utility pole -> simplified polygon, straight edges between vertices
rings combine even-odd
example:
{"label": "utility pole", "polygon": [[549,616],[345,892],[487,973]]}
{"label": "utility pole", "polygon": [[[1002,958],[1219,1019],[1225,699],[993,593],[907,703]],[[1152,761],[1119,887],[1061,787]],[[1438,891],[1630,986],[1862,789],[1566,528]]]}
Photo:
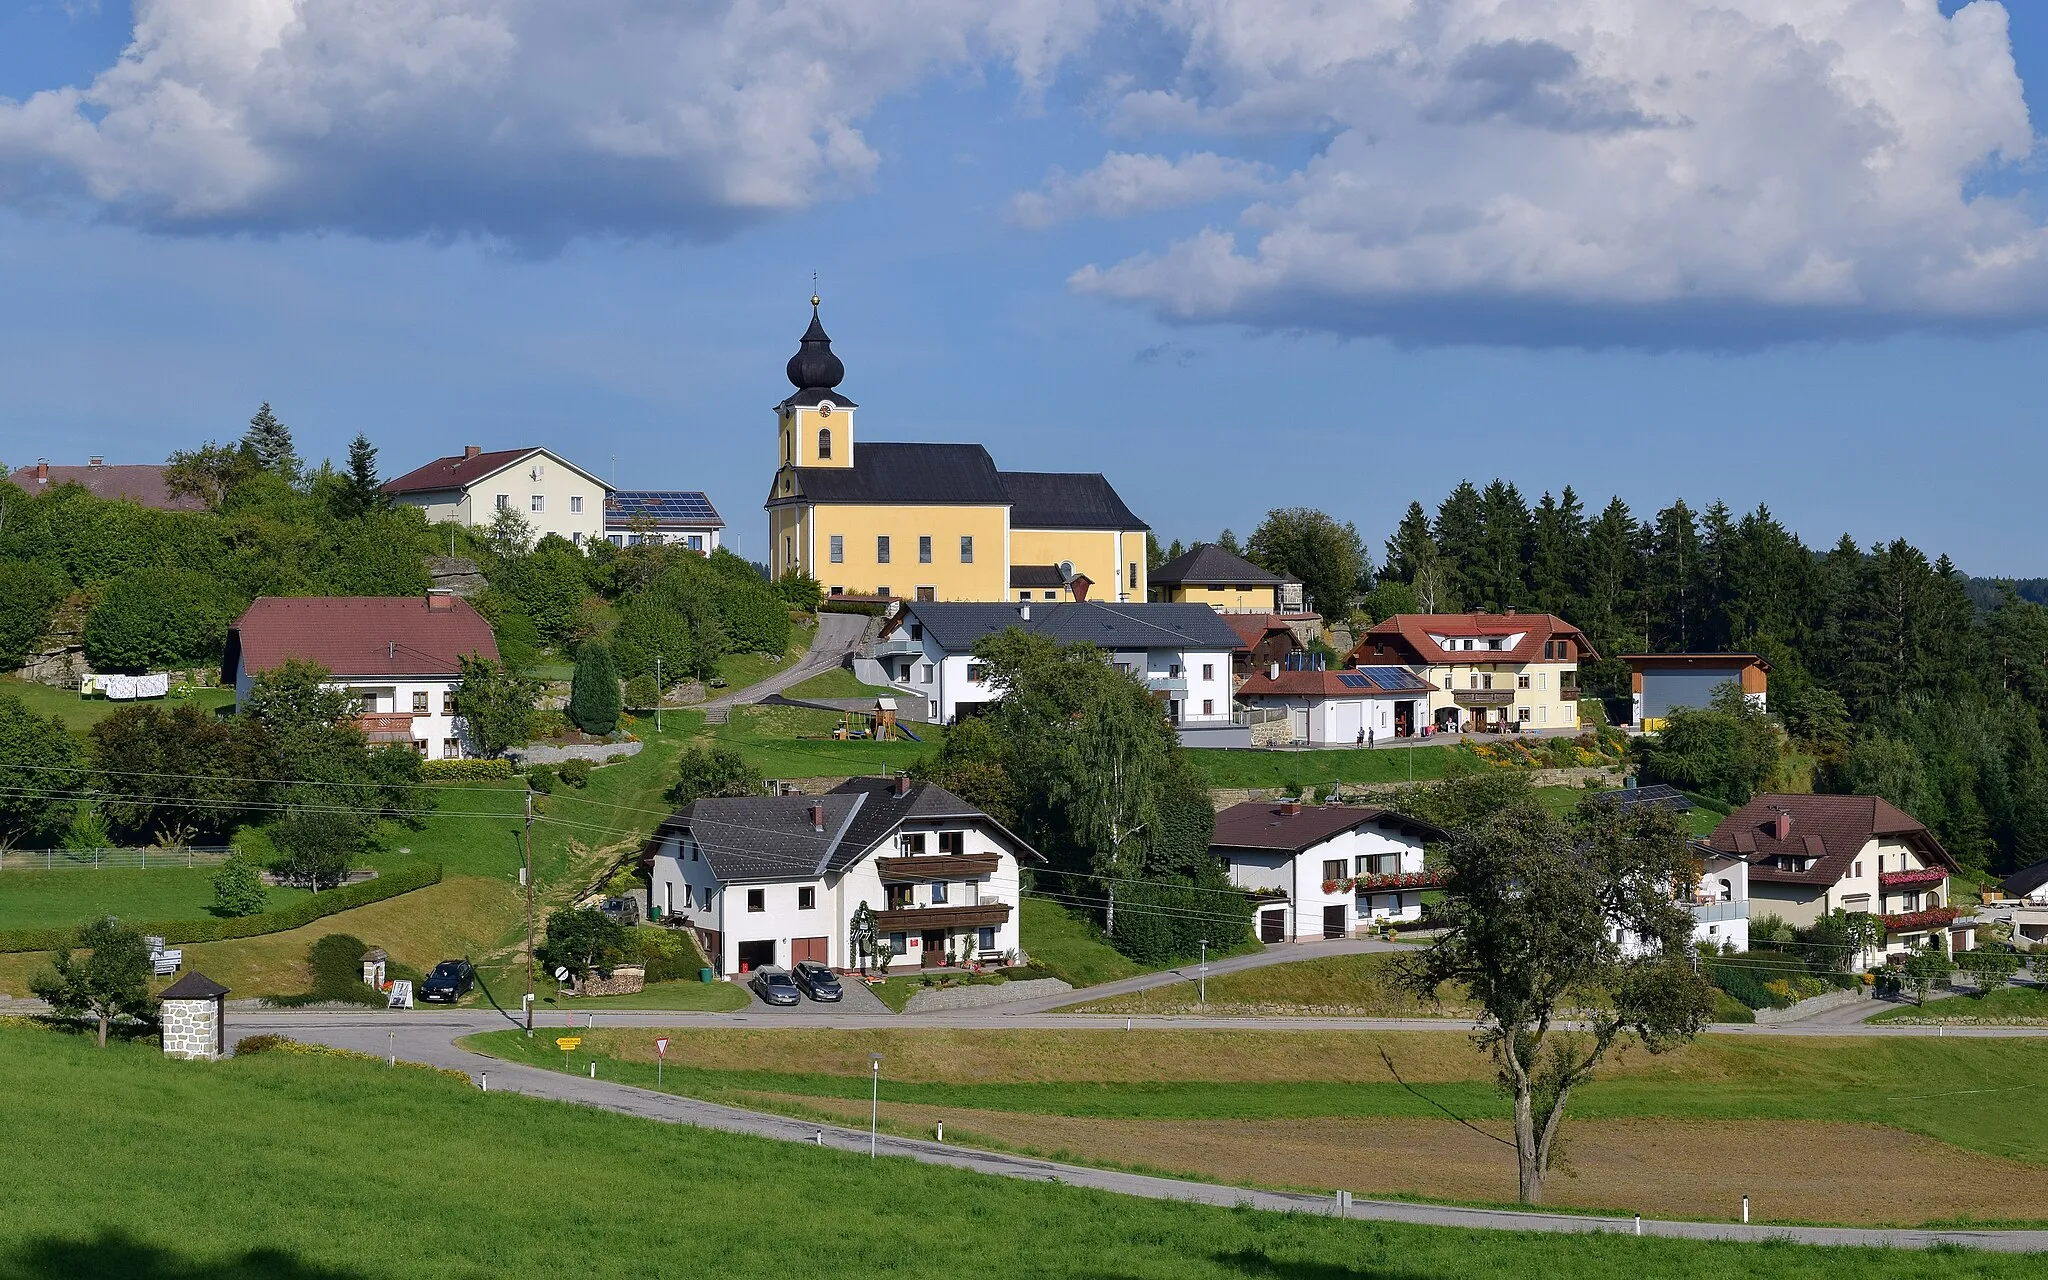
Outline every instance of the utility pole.
{"label": "utility pole", "polygon": [[661,714],[663,698],[662,667],[662,655],[657,651],[656,656],[657,667],[656,698],[657,733],[661,731],[662,723]]}
{"label": "utility pole", "polygon": [[525,1024],[528,1037],[532,1035],[535,997],[533,971],[534,961],[534,892],[531,844],[531,827],[533,820],[532,793],[530,787],[525,793],[525,813],[523,833],[524,861],[524,877],[526,892],[526,964]]}
{"label": "utility pole", "polygon": [[1201,949],[1201,959],[1199,971],[1199,992],[1198,1003],[1206,1005],[1206,939],[1201,939],[1200,943]]}

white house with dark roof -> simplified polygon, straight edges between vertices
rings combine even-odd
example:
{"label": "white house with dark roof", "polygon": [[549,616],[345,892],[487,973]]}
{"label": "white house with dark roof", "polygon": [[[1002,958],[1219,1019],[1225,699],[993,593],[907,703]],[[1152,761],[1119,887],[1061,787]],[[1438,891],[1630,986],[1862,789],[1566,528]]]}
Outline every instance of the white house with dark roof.
{"label": "white house with dark roof", "polygon": [[886,621],[871,652],[884,678],[925,703],[928,719],[945,724],[976,713],[1003,695],[972,651],[979,640],[1014,627],[1067,644],[1087,642],[1103,650],[1111,663],[1145,682],[1186,745],[1194,746],[1250,746],[1249,724],[1232,706],[1232,658],[1241,638],[1206,604],[1080,602],[1048,604],[1019,603],[903,602]]}
{"label": "white house with dark roof", "polygon": [[517,511],[529,524],[537,538],[553,533],[582,546],[605,535],[607,484],[546,448],[532,447],[487,452],[472,444],[461,454],[438,458],[383,484],[383,491],[398,502],[423,508],[429,522],[478,527],[490,525],[501,508]]}
{"label": "white house with dark roof", "polygon": [[719,547],[724,521],[705,494],[698,491],[613,490],[604,502],[604,536],[616,547],[646,544],[669,544],[708,554]]}
{"label": "white house with dark roof", "polygon": [[697,800],[665,821],[657,832],[650,868],[651,912],[657,920],[692,929],[711,964],[723,975],[811,960],[842,970],[859,966],[850,938],[851,920],[862,903],[871,907],[900,967],[934,967],[953,959],[997,960],[1021,953],[1019,861],[1041,860],[1036,851],[988,815],[935,784],[856,778],[821,796],[788,795]]}
{"label": "white house with dark roof", "polygon": [[1380,666],[1330,670],[1316,665],[1312,655],[1297,653],[1245,678],[1235,697],[1247,706],[1285,712],[1290,740],[1324,747],[1383,742],[1414,735],[1428,718],[1428,699],[1438,688],[1403,666]]}
{"label": "white house with dark roof", "polygon": [[1265,943],[1354,936],[1361,928],[1419,920],[1422,892],[1440,883],[1424,866],[1424,842],[1447,838],[1447,833],[1433,825],[1385,808],[1341,805],[1303,805],[1297,802],[1246,802],[1218,812],[1210,851],[1223,865],[1232,882],[1252,895],[1257,936]]}

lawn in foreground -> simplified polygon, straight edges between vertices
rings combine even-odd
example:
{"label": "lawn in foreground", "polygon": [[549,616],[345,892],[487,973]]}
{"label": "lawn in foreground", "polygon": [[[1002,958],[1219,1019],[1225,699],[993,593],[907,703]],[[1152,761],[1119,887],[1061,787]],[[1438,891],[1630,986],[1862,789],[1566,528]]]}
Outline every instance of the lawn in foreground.
{"label": "lawn in foreground", "polygon": [[95,1050],[81,1038],[0,1028],[0,1069],[14,1086],[9,1129],[13,1154],[36,1174],[16,1180],[0,1223],[0,1276],[21,1277],[234,1275],[329,1280],[405,1277],[977,1274],[1148,1277],[1381,1277],[1403,1280],[1544,1274],[1567,1280],[1634,1280],[1647,1275],[1715,1277],[2018,1277],[2038,1274],[2039,1259],[1960,1252],[1897,1252],[1448,1230],[1161,1203],[678,1127],[468,1087],[435,1074],[357,1062],[268,1054],[213,1065],[167,1062],[145,1044]]}
{"label": "lawn in foreground", "polygon": [[1358,783],[1391,783],[1411,780],[1420,781],[1441,779],[1444,775],[1444,763],[1450,747],[1420,746],[1409,748],[1292,750],[1288,749],[1191,749],[1185,754],[1207,777],[1211,786],[1233,788],[1296,788],[1333,782]]}
{"label": "lawn in foreground", "polygon": [[800,682],[784,691],[786,696],[796,699],[900,698],[905,696],[903,691],[886,686],[871,685],[858,679],[851,671],[843,667],[834,667]]}
{"label": "lawn in foreground", "polygon": [[1091,1002],[1073,1010],[1087,1013],[1246,1016],[1460,1017],[1468,1012],[1452,992],[1441,1002],[1421,1001],[1399,984],[1394,966],[1404,957],[1384,952],[1320,957],[1211,976],[1207,982],[1207,1001],[1200,1001],[1200,984],[1190,981]]}
{"label": "lawn in foreground", "polygon": [[1930,1000],[1925,1005],[1909,1005],[1888,1010],[1872,1017],[1869,1021],[1914,1024],[2007,1025],[2048,1023],[2048,988],[2009,986],[1992,992],[1961,994]]}
{"label": "lawn in foreground", "polygon": [[882,776],[909,767],[943,740],[943,729],[929,725],[910,726],[924,741],[836,740],[830,735],[844,724],[861,727],[864,717],[793,707],[736,707],[728,724],[712,727],[710,738],[718,744],[738,751],[770,778]]}
{"label": "lawn in foreground", "polygon": [[[212,880],[220,868],[217,864],[191,867],[31,870],[0,872],[0,929],[67,926],[109,914],[128,920],[176,920],[209,918],[214,900]],[[275,909],[307,894],[307,890],[272,887],[266,890],[268,909]]]}

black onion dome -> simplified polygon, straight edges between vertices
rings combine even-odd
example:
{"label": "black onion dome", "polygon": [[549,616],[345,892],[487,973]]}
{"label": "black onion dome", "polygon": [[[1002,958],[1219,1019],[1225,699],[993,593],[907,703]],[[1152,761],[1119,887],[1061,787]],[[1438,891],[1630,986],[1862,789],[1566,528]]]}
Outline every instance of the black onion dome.
{"label": "black onion dome", "polygon": [[851,403],[830,395],[845,376],[843,362],[831,351],[830,340],[823,327],[818,312],[818,299],[814,296],[812,320],[800,343],[800,350],[788,361],[785,374],[797,390],[787,403],[809,405],[829,397],[842,404]]}

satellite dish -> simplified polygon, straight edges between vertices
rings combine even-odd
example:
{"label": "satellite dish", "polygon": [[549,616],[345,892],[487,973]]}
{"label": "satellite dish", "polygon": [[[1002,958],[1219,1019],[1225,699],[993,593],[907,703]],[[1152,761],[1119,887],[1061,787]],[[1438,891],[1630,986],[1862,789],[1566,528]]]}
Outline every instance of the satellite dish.
{"label": "satellite dish", "polygon": [[1063,560],[1056,566],[1062,583],[1071,582],[1075,575],[1075,568],[1072,560]]}
{"label": "satellite dish", "polygon": [[568,981],[571,972],[564,966],[557,966],[554,970],[554,975],[558,982]]}

